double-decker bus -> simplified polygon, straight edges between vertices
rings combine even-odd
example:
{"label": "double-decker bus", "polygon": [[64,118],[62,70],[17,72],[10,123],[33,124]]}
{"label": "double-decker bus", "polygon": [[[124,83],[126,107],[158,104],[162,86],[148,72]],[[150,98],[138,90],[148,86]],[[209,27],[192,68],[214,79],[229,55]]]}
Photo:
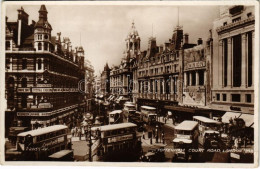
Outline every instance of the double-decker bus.
{"label": "double-decker bus", "polygon": [[96,130],[100,132],[99,137],[101,138],[96,139],[92,146],[93,161],[136,161],[140,155],[141,153],[141,136],[137,131],[137,125],[132,123],[121,123],[119,124],[115,124],[96,127],[92,127],[91,130],[91,134],[93,138],[97,138],[96,134]]}
{"label": "double-decker bus", "polygon": [[149,124],[149,125],[155,123],[156,123],[157,114],[156,113],[156,108],[148,106],[141,106],[141,115],[140,117],[142,121]]}
{"label": "double-decker bus", "polygon": [[136,108],[134,104],[128,103],[126,104],[124,104],[124,109],[123,110],[126,114],[131,115],[132,115],[136,112]]}
{"label": "double-decker bus", "polygon": [[219,130],[221,122],[219,122],[215,120],[202,116],[193,116],[193,120],[197,122],[198,122],[199,126],[199,135],[198,139],[199,145],[206,149],[209,148],[218,148],[218,143],[220,138],[220,134],[218,130]]}
{"label": "double-decker bus", "polygon": [[111,112],[110,112],[108,116],[109,116],[109,124],[114,124],[123,123],[125,118],[124,117],[123,111],[121,110],[115,110]]}
{"label": "double-decker bus", "polygon": [[190,150],[198,147],[198,122],[186,120],[175,127],[174,131],[175,131],[174,135],[173,146],[175,150],[174,153],[173,161],[190,161],[192,158],[192,154]]}
{"label": "double-decker bus", "polygon": [[[47,127],[20,133],[17,136],[17,140],[16,151],[19,152],[20,156],[19,160],[26,161],[43,161],[50,160],[53,154],[63,150],[69,150],[69,152],[66,152],[66,156],[68,156],[68,154],[72,154],[70,157],[72,157],[70,160],[73,160],[73,151],[71,149],[71,138],[69,138],[68,133],[69,131],[67,126],[63,125],[55,125],[53,126]],[[60,158],[62,158],[62,153],[60,153]],[[59,161],[59,158],[56,158],[55,160]]]}

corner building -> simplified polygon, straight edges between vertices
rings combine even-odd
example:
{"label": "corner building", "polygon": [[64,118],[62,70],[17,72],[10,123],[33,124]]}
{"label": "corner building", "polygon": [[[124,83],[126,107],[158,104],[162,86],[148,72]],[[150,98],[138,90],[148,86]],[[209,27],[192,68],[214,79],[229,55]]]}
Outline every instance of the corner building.
{"label": "corner building", "polygon": [[84,112],[84,105],[83,101],[84,95],[78,91],[78,82],[83,79],[85,75],[84,66],[84,51],[82,47],[78,47],[73,50],[70,39],[66,38],[61,39],[61,33],[57,33],[57,36],[52,36],[52,27],[47,18],[48,13],[45,5],[41,5],[39,12],[39,18],[38,22],[32,21],[32,24],[28,25],[28,20],[29,16],[22,7],[18,11],[18,18],[17,22],[8,22],[8,18],[6,18],[6,41],[5,45],[6,63],[6,90],[7,108],[5,114],[5,129],[14,126],[24,126],[33,129],[39,127],[43,127],[56,124],[63,124],[72,125],[80,118],[80,114]]}
{"label": "corner building", "polygon": [[212,108],[218,110],[225,112],[236,112],[250,114],[254,114],[254,52],[255,30],[255,16],[254,7],[248,6],[232,6],[230,7],[224,7],[220,8],[220,18],[214,22],[213,32],[213,60],[212,69],[214,72],[212,75]]}

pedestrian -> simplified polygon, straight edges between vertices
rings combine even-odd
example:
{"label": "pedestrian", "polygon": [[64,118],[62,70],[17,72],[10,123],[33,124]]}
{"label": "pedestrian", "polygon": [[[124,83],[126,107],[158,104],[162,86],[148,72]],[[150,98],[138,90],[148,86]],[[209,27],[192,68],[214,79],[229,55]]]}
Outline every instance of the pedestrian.
{"label": "pedestrian", "polygon": [[78,131],[79,139],[80,141],[81,139],[81,129],[80,127]]}
{"label": "pedestrian", "polygon": [[142,134],[144,140],[145,138],[145,132],[143,130],[143,136]]}
{"label": "pedestrian", "polygon": [[152,129],[153,137],[155,137],[155,131],[156,130]]}
{"label": "pedestrian", "polygon": [[236,150],[238,147],[238,138],[235,138],[234,142],[234,146]]}
{"label": "pedestrian", "polygon": [[79,128],[75,127],[75,137],[79,136],[78,135],[78,129]]}
{"label": "pedestrian", "polygon": [[81,133],[84,137],[85,134],[84,127],[83,129],[82,127]]}
{"label": "pedestrian", "polygon": [[167,117],[164,117],[164,121],[166,125],[167,119]]}

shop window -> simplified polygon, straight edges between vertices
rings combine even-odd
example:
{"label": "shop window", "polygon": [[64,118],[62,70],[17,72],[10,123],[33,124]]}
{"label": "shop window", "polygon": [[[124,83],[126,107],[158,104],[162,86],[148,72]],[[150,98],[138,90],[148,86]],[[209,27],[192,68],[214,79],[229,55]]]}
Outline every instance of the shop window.
{"label": "shop window", "polygon": [[200,86],[204,85],[204,71],[200,70],[199,73],[199,85],[202,85]]}
{"label": "shop window", "polygon": [[222,94],[223,101],[226,101],[227,100],[226,95],[227,94]]}
{"label": "shop window", "polygon": [[217,101],[220,101],[220,94],[217,93],[216,96]]}
{"label": "shop window", "polygon": [[247,103],[251,103],[252,102],[251,98],[251,94],[246,94],[246,101]]}
{"label": "shop window", "polygon": [[195,86],[196,84],[196,73],[195,72],[191,72],[192,74],[192,86]]}
{"label": "shop window", "polygon": [[232,102],[240,102],[240,94],[231,94],[231,98]]}
{"label": "shop window", "polygon": [[6,69],[10,69],[10,59],[6,59]]}

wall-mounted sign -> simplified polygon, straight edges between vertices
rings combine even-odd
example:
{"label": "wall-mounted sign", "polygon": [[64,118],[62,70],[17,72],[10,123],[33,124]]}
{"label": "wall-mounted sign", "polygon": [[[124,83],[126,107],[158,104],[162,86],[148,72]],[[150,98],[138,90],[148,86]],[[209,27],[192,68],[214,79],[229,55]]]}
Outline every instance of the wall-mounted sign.
{"label": "wall-mounted sign", "polygon": [[198,68],[205,67],[206,65],[205,61],[199,61],[201,62],[196,62],[188,63],[186,64],[185,69],[189,69]]}
{"label": "wall-mounted sign", "polygon": [[17,92],[22,93],[30,93],[30,88],[19,88],[18,87]]}
{"label": "wall-mounted sign", "polygon": [[38,84],[35,86],[40,87],[52,87],[52,85],[50,84]]}

